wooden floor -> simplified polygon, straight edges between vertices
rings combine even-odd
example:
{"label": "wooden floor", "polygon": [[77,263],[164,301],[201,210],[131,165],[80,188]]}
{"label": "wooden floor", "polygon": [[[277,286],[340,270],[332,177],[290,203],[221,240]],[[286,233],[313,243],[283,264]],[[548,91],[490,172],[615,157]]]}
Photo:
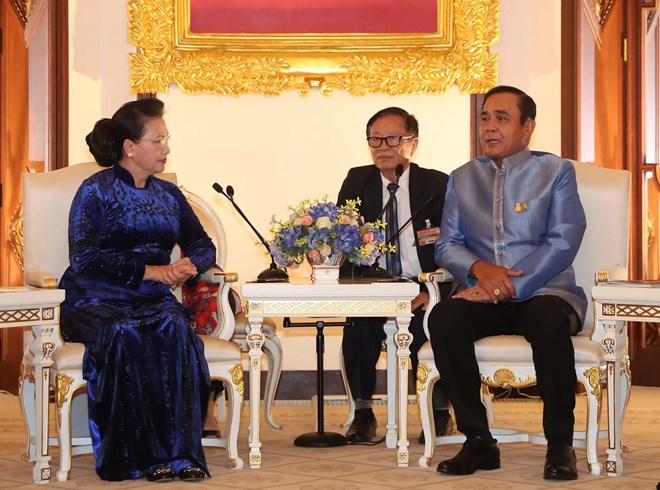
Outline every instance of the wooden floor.
{"label": "wooden floor", "polygon": [[[285,427],[277,433],[262,424],[263,464],[261,469],[247,469],[247,407],[243,411],[239,451],[246,464],[244,470],[229,470],[223,449],[206,448],[206,453],[212,478],[198,483],[183,483],[159,484],[157,488],[175,488],[306,489],[425,489],[448,488],[477,490],[562,488],[573,489],[655,489],[660,479],[660,388],[634,387],[624,423],[624,437],[628,451],[624,456],[624,477],[593,476],[588,473],[584,450],[577,449],[579,480],[572,482],[554,483],[541,479],[545,448],[527,443],[501,444],[502,468],[494,471],[480,471],[468,477],[451,477],[435,472],[435,463],[452,456],[459,450],[459,445],[446,445],[436,448],[433,468],[420,468],[417,464],[423,448],[416,441],[420,426],[416,405],[409,406],[411,442],[411,464],[409,468],[397,468],[394,451],[381,444],[376,446],[348,446],[324,449],[299,448],[293,445],[293,439],[299,434],[313,430],[312,404],[303,402],[275,406],[275,419]],[[0,488],[38,488],[31,484],[31,465],[20,462],[20,455],[24,449],[25,437],[18,397],[2,393],[0,397]],[[110,483],[99,480],[94,471],[94,458],[90,455],[75,456],[70,482],[53,481],[46,486],[54,488],[138,488],[155,486],[143,480]],[[494,402],[496,425],[527,429],[540,428],[542,406],[539,401],[515,400]],[[326,430],[343,431],[339,426],[346,414],[346,405],[327,406],[325,413]],[[585,416],[584,400],[578,400],[576,415],[578,428],[583,427]],[[385,406],[376,406],[376,413],[380,424],[379,435],[384,434]],[[599,455],[604,464],[606,441],[599,442]],[[53,467],[58,464],[58,449],[51,449]],[[606,413],[603,413],[603,428],[606,422]]]}

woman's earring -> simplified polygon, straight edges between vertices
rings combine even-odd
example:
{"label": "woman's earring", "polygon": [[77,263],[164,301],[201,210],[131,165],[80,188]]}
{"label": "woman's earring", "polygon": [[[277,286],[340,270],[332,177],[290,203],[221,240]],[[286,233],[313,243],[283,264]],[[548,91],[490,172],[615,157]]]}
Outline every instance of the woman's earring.
{"label": "woman's earring", "polygon": [[133,153],[129,153],[126,155],[130,158],[134,157],[133,156]]}

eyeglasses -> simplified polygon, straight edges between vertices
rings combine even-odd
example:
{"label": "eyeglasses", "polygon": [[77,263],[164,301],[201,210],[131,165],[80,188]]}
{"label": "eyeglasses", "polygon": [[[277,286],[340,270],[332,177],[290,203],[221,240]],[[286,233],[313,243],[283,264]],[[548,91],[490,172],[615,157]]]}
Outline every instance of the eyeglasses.
{"label": "eyeglasses", "polygon": [[170,136],[169,132],[166,136],[156,139],[140,138],[136,140],[141,141],[147,141],[158,144],[162,147],[160,148],[163,149],[168,142]]}
{"label": "eyeglasses", "polygon": [[399,146],[402,140],[405,140],[415,138],[415,136],[409,135],[404,136],[398,136],[376,137],[368,137],[367,140],[370,147],[375,148],[380,148],[384,140],[388,147],[395,147]]}

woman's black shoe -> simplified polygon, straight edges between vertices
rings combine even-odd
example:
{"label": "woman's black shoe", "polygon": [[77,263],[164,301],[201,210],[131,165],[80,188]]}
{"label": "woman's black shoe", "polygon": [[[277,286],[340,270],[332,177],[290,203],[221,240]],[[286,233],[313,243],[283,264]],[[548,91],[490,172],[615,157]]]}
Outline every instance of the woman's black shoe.
{"label": "woman's black shoe", "polygon": [[180,471],[178,475],[181,480],[188,481],[193,481],[202,480],[205,476],[205,472],[201,468],[193,466],[189,466]]}
{"label": "woman's black shoe", "polygon": [[146,477],[147,481],[152,482],[167,482],[173,480],[177,474],[170,468],[160,468],[150,473]]}

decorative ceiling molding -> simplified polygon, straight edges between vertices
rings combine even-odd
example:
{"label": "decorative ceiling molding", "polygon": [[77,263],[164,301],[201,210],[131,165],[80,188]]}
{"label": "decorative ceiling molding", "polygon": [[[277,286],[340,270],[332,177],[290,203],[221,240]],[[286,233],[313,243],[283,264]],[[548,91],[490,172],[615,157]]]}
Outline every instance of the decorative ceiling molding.
{"label": "decorative ceiling molding", "polygon": [[9,0],[16,13],[23,28],[26,26],[27,22],[30,17],[34,4],[34,0]]}

